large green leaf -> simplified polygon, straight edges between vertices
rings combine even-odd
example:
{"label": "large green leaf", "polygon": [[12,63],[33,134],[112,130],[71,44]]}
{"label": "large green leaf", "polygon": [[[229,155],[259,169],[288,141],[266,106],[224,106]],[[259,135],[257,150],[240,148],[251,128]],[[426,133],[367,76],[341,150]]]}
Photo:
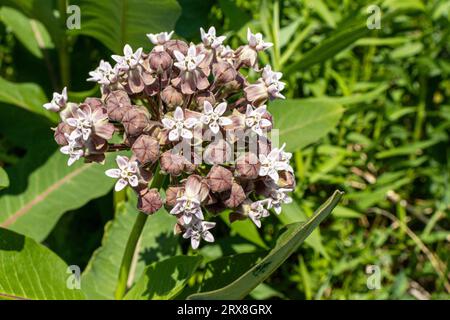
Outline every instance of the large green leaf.
{"label": "large green leaf", "polygon": [[38,21],[30,19],[19,11],[8,7],[4,7],[0,9],[0,19],[14,34],[21,43],[35,56],[39,58],[43,58],[43,49],[51,49],[53,46],[49,34],[43,25]]}
{"label": "large green leaf", "polygon": [[8,230],[0,228],[0,298],[11,299],[67,300],[74,299],[84,299],[84,295],[80,289],[70,289],[67,284],[72,283],[70,277],[74,277],[63,260],[47,248],[24,236]]}
{"label": "large green leaf", "polygon": [[53,121],[57,118],[56,114],[50,112],[46,110],[43,106],[48,100],[42,89],[37,85],[33,83],[14,83],[6,80],[0,77],[0,102],[16,106],[41,115],[45,116]]}
{"label": "large green leaf", "polygon": [[[114,180],[105,176],[104,171],[108,168],[114,166],[112,156],[108,158],[106,166],[95,164],[85,164],[80,161],[70,167],[67,166],[67,157],[58,151],[51,153],[52,146],[43,145],[41,149],[35,149],[17,165],[7,172],[12,182],[11,187],[0,193],[0,227],[11,229],[31,237],[38,241],[43,241],[64,212],[78,208],[82,206],[91,200],[104,195],[111,190]],[[43,156],[47,157],[40,166],[30,173],[30,168],[34,168],[37,162]]]}
{"label": "large green leaf", "polygon": [[124,299],[127,300],[167,300],[173,298],[180,293],[201,262],[202,257],[198,255],[199,256],[176,256],[160,262],[156,262],[147,267],[142,276],[131,290],[127,294]]}
{"label": "large green leaf", "polygon": [[6,6],[14,8],[20,10],[22,13],[31,18],[39,21],[45,26],[52,38],[54,43],[58,46],[63,40],[65,36],[65,21],[60,21],[54,13],[55,11],[53,5],[55,1],[43,0],[0,0],[0,6]]}
{"label": "large green leaf", "polygon": [[4,189],[8,187],[10,182],[9,183],[9,178],[5,170],[1,167],[0,168],[0,190]]}
{"label": "large green leaf", "polygon": [[[113,299],[117,284],[120,266],[125,249],[126,244],[134,222],[138,213],[134,203],[128,202],[126,203],[120,203],[115,214],[115,218],[106,225],[101,247],[95,252],[82,276],[83,289],[86,295],[89,299]],[[149,217],[143,231],[143,235],[138,245],[139,251],[133,272],[134,278],[139,278],[145,267],[152,263],[171,257],[179,253],[178,239],[173,234],[173,227],[177,220],[164,210],[160,211]]]}
{"label": "large green leaf", "polygon": [[279,129],[280,141],[287,144],[286,148],[290,151],[298,150],[316,141],[334,129],[342,115],[344,110],[340,104],[316,99],[290,99],[288,100],[277,100],[270,104],[269,109],[273,116],[275,123],[275,128]]}
{"label": "large green leaf", "polygon": [[282,264],[290,255],[296,251],[298,247],[325,218],[329,215],[340,200],[343,194],[342,192],[336,191],[314,214],[306,223],[295,223],[287,226],[283,233],[279,236],[275,246],[265,258],[233,282],[223,288],[212,291],[190,295],[188,298],[193,300],[216,299],[228,300],[231,299],[242,299],[253,290],[256,286],[262,282]]}
{"label": "large green leaf", "polygon": [[91,36],[97,39],[114,52],[121,53],[125,44],[130,44],[135,50],[138,47],[150,47],[150,43],[146,36],[147,33],[154,33],[173,30],[176,22],[181,12],[180,5],[174,0],[112,0],[104,1],[80,0],[82,28],[72,31],[76,34],[81,34]]}

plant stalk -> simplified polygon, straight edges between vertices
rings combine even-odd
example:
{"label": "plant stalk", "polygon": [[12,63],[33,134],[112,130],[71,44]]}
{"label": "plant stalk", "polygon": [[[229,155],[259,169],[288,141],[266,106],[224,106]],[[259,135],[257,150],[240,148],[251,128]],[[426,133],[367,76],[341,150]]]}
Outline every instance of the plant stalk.
{"label": "plant stalk", "polygon": [[[118,300],[124,299],[123,298],[126,293],[128,280],[134,255],[136,251],[136,248],[140,238],[146,222],[148,218],[147,214],[140,212],[137,216],[131,232],[129,236],[119,271],[119,276],[117,285],[115,293],[115,298]],[[155,188],[160,189],[164,181],[164,176],[160,172],[159,166],[157,166],[149,189]]]}

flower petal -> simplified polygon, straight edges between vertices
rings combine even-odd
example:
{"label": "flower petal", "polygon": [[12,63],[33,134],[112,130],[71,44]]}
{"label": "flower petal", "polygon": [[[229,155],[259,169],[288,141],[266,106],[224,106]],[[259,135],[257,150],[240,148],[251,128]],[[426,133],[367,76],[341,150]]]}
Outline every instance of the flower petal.
{"label": "flower petal", "polygon": [[120,178],[121,174],[121,170],[119,169],[110,169],[105,171],[105,175],[112,178]]}
{"label": "flower petal", "polygon": [[128,185],[127,181],[121,178],[122,179],[119,179],[115,185],[115,191],[118,192],[122,190]]}

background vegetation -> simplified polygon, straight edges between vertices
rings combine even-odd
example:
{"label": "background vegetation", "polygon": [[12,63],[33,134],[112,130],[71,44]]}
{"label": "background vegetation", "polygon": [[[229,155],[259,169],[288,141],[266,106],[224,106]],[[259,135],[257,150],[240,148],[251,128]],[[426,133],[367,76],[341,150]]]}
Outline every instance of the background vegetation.
{"label": "background vegetation", "polygon": [[[378,1],[290,0],[240,0],[132,0],[70,0],[81,8],[81,30],[69,30],[65,27],[66,1],[30,0],[0,0],[0,190],[0,227],[11,229],[47,246],[69,265],[79,265],[83,271],[82,283],[88,298],[112,298],[115,286],[115,274],[136,213],[132,199],[115,197],[111,191],[113,182],[103,176],[105,167],[78,165],[67,169],[65,159],[58,151],[50,130],[56,119],[42,107],[52,93],[68,85],[72,102],[99,94],[98,89],[85,81],[89,72],[112,53],[120,53],[125,43],[150,49],[145,33],[175,29],[177,37],[199,41],[199,27],[214,26],[228,37],[227,41],[235,47],[245,42],[246,27],[264,34],[275,46],[262,60],[285,74],[287,100],[269,106],[281,135],[293,152],[298,186],[295,192],[295,203],[285,207],[279,219],[271,217],[259,232],[251,223],[239,222],[229,227],[224,215],[218,227],[216,244],[201,247],[200,253],[204,258],[201,264],[194,257],[189,263],[201,266],[190,277],[188,285],[177,297],[182,298],[202,286],[205,290],[221,287],[246,270],[274,243],[277,233],[284,225],[305,219],[337,189],[345,191],[345,196],[333,213],[281,267],[247,296],[254,299],[445,299],[449,298],[450,228],[450,95],[449,24],[450,0],[392,0]],[[137,275],[148,265],[180,253],[192,254],[185,243],[171,235],[173,222],[168,214],[156,214],[147,223],[136,268]],[[381,29],[367,29],[368,6],[373,4],[381,8]],[[369,265],[379,266],[382,287],[374,291],[367,287]],[[21,240],[3,233],[3,239]],[[26,247],[38,245],[27,239]],[[147,277],[155,276],[146,268]]]}

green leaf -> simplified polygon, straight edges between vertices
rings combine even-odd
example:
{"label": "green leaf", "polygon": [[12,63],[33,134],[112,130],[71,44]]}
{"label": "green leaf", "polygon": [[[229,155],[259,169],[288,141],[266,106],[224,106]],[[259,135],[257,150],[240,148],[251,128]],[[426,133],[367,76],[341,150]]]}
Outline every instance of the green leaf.
{"label": "green leaf", "polygon": [[[60,217],[67,211],[79,208],[91,200],[104,195],[109,192],[114,184],[114,180],[105,176],[104,171],[108,168],[114,166],[113,156],[109,157],[105,166],[97,164],[86,164],[79,162],[70,167],[67,166],[67,157],[58,151],[52,154],[48,149],[54,146],[43,147],[33,151],[16,166],[8,171],[10,178],[14,183],[0,195],[0,227],[7,228],[27,235],[38,241],[42,241],[49,233]],[[41,153],[43,157],[51,154],[51,156],[28,176],[29,168],[33,168],[38,158],[37,152]]]}
{"label": "green leaf", "polygon": [[0,9],[0,19],[14,34],[17,38],[32,54],[38,58],[43,58],[43,54],[42,49],[50,49],[54,47],[51,41],[50,36],[44,26],[38,21],[30,19],[19,11],[8,7],[4,7]]}
{"label": "green leaf", "polygon": [[73,30],[73,34],[81,34],[93,37],[100,41],[107,47],[117,54],[121,53],[125,44],[129,44],[135,49],[142,47],[148,48],[151,44],[145,34],[173,30],[176,22],[181,13],[181,9],[177,2],[173,0],[113,0],[103,1],[81,0],[80,5],[82,16],[82,28],[78,30]]}
{"label": "green leaf", "polygon": [[241,299],[246,296],[255,288],[275,271],[290,255],[296,251],[299,246],[311,233],[331,212],[341,199],[343,193],[337,190],[315,213],[306,223],[297,223],[289,225],[279,237],[275,246],[264,259],[253,267],[239,278],[223,288],[212,291],[190,295],[188,298],[194,300],[202,300],[206,299],[210,300],[217,299],[228,300]]}
{"label": "green leaf", "polygon": [[147,267],[142,276],[131,290],[126,295],[124,299],[127,300],[166,300],[174,298],[178,294],[179,294],[195,271],[202,260],[202,256],[176,256],[160,262],[156,262]]}
{"label": "green leaf", "polygon": [[67,285],[73,276],[67,265],[55,254],[47,248],[24,236],[8,230],[0,228],[0,298],[13,299],[65,300],[84,299],[82,291],[78,289],[69,289]]}
{"label": "green leaf", "polygon": [[5,170],[1,167],[0,168],[0,190],[4,189],[8,187],[10,183],[9,178]]}
{"label": "green leaf", "polygon": [[254,224],[250,219],[240,221],[236,221],[232,223],[229,222],[228,215],[229,212],[224,212],[221,216],[222,220],[229,226],[233,233],[235,233],[245,239],[259,246],[259,247],[267,249],[267,246],[261,237],[256,226]]}
{"label": "green leaf", "polygon": [[[120,203],[116,211],[115,218],[106,225],[102,245],[93,255],[82,277],[83,288],[86,295],[89,299],[113,299],[117,284],[120,266],[128,238],[138,213],[135,203],[127,202],[125,203]],[[176,222],[176,218],[170,215],[163,209],[149,217],[143,231],[143,235],[138,245],[139,249],[139,253],[136,257],[136,264],[133,272],[134,278],[138,278],[149,264],[171,257],[179,253],[178,238],[173,235],[173,227]]]}
{"label": "green leaf", "polygon": [[42,106],[49,101],[48,100],[42,89],[37,85],[33,83],[14,83],[6,80],[0,77],[0,102],[13,105],[27,110],[44,116],[54,121],[57,119],[57,115],[54,113],[48,111]]}
{"label": "green leaf", "polygon": [[57,19],[54,13],[53,1],[45,0],[0,0],[0,6],[8,6],[14,8],[18,10],[30,18],[41,22],[45,26],[49,33],[54,43],[58,46],[61,42],[65,36],[65,21],[62,22]]}
{"label": "green leaf", "polygon": [[316,141],[334,129],[342,115],[344,110],[340,104],[316,99],[291,99],[287,100],[277,100],[270,104],[269,109],[275,120],[275,128],[279,129],[280,141],[287,144],[286,149],[289,151],[296,151]]}
{"label": "green leaf", "polygon": [[182,9],[181,15],[176,24],[175,30],[177,35],[186,38],[199,38],[200,32],[200,26],[207,30],[209,28],[209,24],[208,20],[210,11],[215,2],[211,1],[184,0],[177,0]]}

